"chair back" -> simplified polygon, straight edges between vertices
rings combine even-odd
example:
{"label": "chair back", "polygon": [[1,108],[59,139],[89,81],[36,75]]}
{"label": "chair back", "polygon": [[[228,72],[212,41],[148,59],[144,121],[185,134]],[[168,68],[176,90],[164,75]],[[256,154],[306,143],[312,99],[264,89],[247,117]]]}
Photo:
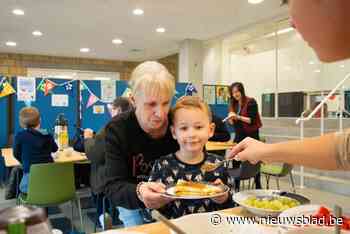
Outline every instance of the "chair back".
{"label": "chair back", "polygon": [[26,203],[41,206],[45,206],[58,204],[66,202],[71,200],[76,197],[75,190],[74,171],[72,163],[47,163],[43,164],[34,164],[31,166],[29,178],[28,191],[26,199]]}
{"label": "chair back", "polygon": [[260,163],[254,164],[252,164],[247,161],[242,161],[239,170],[240,170],[238,179],[239,178],[241,180],[246,180],[254,177],[259,173],[260,169]]}
{"label": "chair back", "polygon": [[283,177],[287,175],[292,171],[293,167],[293,165],[285,163],[284,163],[280,165],[274,164],[262,164],[260,169],[261,173],[262,173],[274,176]]}

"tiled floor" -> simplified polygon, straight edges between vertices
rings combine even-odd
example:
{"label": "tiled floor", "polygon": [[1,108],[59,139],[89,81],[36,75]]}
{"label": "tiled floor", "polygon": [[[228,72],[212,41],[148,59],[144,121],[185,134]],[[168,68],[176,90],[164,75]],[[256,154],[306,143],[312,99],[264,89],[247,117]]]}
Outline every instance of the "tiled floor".
{"label": "tiled floor", "polygon": [[[321,191],[309,188],[301,189],[297,188],[297,192],[302,194],[307,197],[311,199],[312,203],[317,204],[324,204],[331,207],[335,204],[337,204],[343,207],[344,211],[350,213],[350,197],[335,194],[325,191]],[[87,214],[92,212],[96,209],[92,208],[83,209],[83,216],[84,228],[86,233],[94,233],[94,224],[88,216]],[[8,201],[4,200],[4,189],[0,189],[0,209],[10,207],[15,205],[15,200],[10,200]],[[71,214],[71,210],[69,205],[65,205],[60,207],[63,213],[66,217],[70,218]],[[288,182],[281,181],[281,190],[289,190],[290,188]],[[91,194],[86,190],[79,193],[80,197],[85,197]],[[76,214],[74,219],[74,223],[77,227],[79,224],[79,220]],[[274,181],[271,182],[272,189],[274,189],[275,185]],[[49,217],[53,218],[57,217],[63,214],[56,215]]]}

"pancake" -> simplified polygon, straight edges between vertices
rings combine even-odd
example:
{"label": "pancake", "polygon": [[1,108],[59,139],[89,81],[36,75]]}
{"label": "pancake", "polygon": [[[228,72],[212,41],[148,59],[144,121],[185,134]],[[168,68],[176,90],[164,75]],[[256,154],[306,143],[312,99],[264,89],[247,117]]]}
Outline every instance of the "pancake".
{"label": "pancake", "polygon": [[176,185],[174,189],[175,194],[178,196],[203,196],[214,195],[223,191],[218,187],[196,182],[189,181],[179,180]]}

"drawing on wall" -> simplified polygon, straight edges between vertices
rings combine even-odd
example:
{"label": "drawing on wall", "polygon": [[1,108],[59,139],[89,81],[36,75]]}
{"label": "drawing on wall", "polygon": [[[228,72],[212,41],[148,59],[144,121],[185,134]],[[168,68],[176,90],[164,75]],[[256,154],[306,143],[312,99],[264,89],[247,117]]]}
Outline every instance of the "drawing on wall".
{"label": "drawing on wall", "polygon": [[216,104],[228,104],[229,102],[229,87],[227,86],[219,85],[217,86],[216,87]]}
{"label": "drawing on wall", "polygon": [[213,85],[204,85],[203,88],[203,96],[204,102],[205,102],[209,105],[214,105],[216,103],[215,94],[215,86]]}

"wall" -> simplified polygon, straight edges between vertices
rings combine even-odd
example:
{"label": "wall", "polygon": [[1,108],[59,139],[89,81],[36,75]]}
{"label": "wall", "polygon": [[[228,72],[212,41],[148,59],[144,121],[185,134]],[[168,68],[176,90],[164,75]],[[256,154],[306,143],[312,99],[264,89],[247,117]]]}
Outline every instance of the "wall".
{"label": "wall", "polygon": [[[120,80],[129,80],[132,70],[140,63],[138,62],[118,61],[110,60],[92,59],[80,58],[58,57],[39,55],[12,54],[4,53],[0,53],[0,74],[7,76],[27,76],[27,67],[40,68],[48,68],[61,69],[80,70],[95,71],[120,72]],[[166,66],[169,70],[177,79],[178,75],[178,55],[176,54],[158,60]]]}

